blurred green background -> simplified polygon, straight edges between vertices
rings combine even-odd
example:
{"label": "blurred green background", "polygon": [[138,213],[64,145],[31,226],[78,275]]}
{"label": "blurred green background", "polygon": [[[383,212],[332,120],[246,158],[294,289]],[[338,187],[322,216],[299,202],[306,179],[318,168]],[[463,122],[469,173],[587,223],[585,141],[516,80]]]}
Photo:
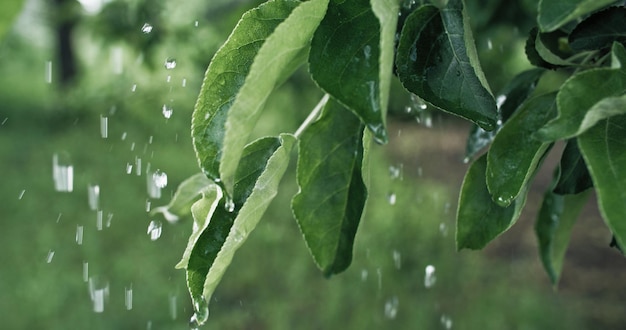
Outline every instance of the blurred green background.
{"label": "blurred green background", "polygon": [[[190,139],[190,117],[203,75],[211,58],[243,12],[260,1],[90,0],[12,0],[1,3],[0,9],[21,8],[17,16],[2,19],[7,28],[0,44],[0,145],[2,184],[0,191],[0,329],[187,329],[192,310],[182,272],[173,268],[181,256],[192,227],[189,218],[171,224],[159,216],[151,216],[148,210],[167,203],[179,182],[198,171]],[[543,189],[548,185],[551,170],[548,166],[540,175],[529,198],[528,208],[518,225],[481,252],[454,251],[454,216],[459,187],[467,165],[462,162],[468,124],[439,113],[424,112],[396,85],[391,96],[390,145],[373,147],[370,200],[356,240],[353,265],[343,274],[325,280],[315,267],[288,207],[296,188],[293,171],[287,172],[283,189],[254,233],[236,256],[210,304],[209,329],[626,329],[623,305],[626,300],[625,261],[609,244],[610,237],[592,201],[575,228],[559,291],[553,290],[539,263],[532,226]],[[479,54],[493,90],[497,91],[513,75],[528,67],[523,50],[524,40],[533,20],[535,1],[469,0]],[[295,130],[321,95],[302,69],[273,95],[255,136]],[[54,179],[55,166],[57,172],[73,168],[72,192],[59,191]],[[541,84],[546,91],[563,78],[551,73]],[[168,183],[161,189],[155,186],[155,175]]]}

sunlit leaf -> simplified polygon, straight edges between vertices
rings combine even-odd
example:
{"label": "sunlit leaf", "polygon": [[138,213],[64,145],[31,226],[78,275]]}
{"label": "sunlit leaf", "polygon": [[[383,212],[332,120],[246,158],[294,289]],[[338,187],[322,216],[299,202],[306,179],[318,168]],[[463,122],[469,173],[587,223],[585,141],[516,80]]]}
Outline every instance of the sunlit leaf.
{"label": "sunlit leaf", "polygon": [[360,220],[367,196],[367,191],[362,178],[363,143],[362,138],[363,126],[357,117],[338,103],[331,99],[327,104],[320,119],[311,125],[304,133],[299,142],[299,153],[297,173],[297,180],[300,190],[292,202],[292,208],[305,240],[316,263],[326,276],[338,273],[347,268],[351,262],[354,237]]}
{"label": "sunlit leaf", "polygon": [[255,58],[266,39],[270,37],[278,25],[283,22],[300,3],[296,1],[286,0],[273,0],[263,4],[245,13],[225,43],[214,56],[206,72],[192,118],[192,132],[194,148],[202,170],[209,178],[221,184],[220,173],[220,161],[222,157],[224,138],[224,128],[228,113],[248,76]]}
{"label": "sunlit leaf", "polygon": [[590,13],[607,5],[617,2],[616,0],[540,0],[539,5],[538,24],[542,32],[550,32],[555,30],[569,22]]}
{"label": "sunlit leaf", "polygon": [[458,250],[465,248],[474,249],[481,249],[498,236],[507,230],[516,222],[520,215],[526,200],[526,192],[521,193],[515,201],[507,207],[502,207],[494,202],[487,188],[485,177],[487,165],[487,155],[485,154],[474,161],[470,166],[464,178],[460,194],[457,215],[456,245]]}
{"label": "sunlit leaf", "polygon": [[486,130],[493,130],[496,126],[497,115],[496,104],[487,84],[477,59],[475,46],[461,0],[450,0],[445,8],[441,10],[431,5],[422,6],[412,13],[407,19],[403,27],[396,58],[397,73],[405,88],[435,106],[443,110],[471,120]]}
{"label": "sunlit leaf", "polygon": [[551,188],[545,193],[543,201],[535,226],[535,232],[537,236],[539,245],[539,251],[542,263],[553,285],[557,285],[560,276],[566,251],[569,243],[572,228],[578,217],[581,210],[590,194],[590,190],[574,195],[561,195],[553,193]]}
{"label": "sunlit leaf", "polygon": [[532,134],[556,114],[556,96],[554,92],[530,99],[512,116],[497,134],[488,152],[486,177],[488,188],[496,202],[502,206],[507,206],[516,199],[518,195],[522,193],[536,169],[545,152],[551,144],[534,139]]}
{"label": "sunlit leaf", "polygon": [[[378,141],[387,142],[387,135],[384,125],[384,106],[382,97],[387,100],[391,68],[389,64],[393,42],[388,35],[390,20],[385,18],[385,39],[381,40],[381,24],[372,9],[369,0],[354,0],[350,1],[333,1],[329,4],[327,13],[316,32],[312,41],[309,59],[310,71],[313,78],[322,89],[356,114],[374,134]],[[379,15],[389,15],[381,9],[383,4],[377,4]],[[387,48],[382,51],[381,46]]]}
{"label": "sunlit leaf", "polygon": [[598,198],[598,202],[601,213],[606,223],[613,233],[620,246],[626,246],[626,203],[626,161],[626,115],[618,115],[601,121],[578,137],[578,143],[582,154],[589,169]]}
{"label": "sunlit leaf", "polygon": [[501,127],[502,123],[505,123],[534,90],[540,77],[544,74],[544,69],[532,69],[523,72],[514,77],[499,93],[497,99],[498,110],[500,118],[497,129],[493,131],[486,131],[478,126],[473,127],[467,140],[466,153],[466,159],[469,160],[475,156],[479,151],[491,143],[495,137],[497,132]]}
{"label": "sunlit leaf", "polygon": [[168,221],[173,222],[177,221],[179,217],[189,213],[191,205],[196,201],[201,193],[207,189],[212,188],[212,182],[202,173],[198,173],[182,182],[178,187],[171,200],[167,205],[154,208],[151,212],[152,216],[160,212]]}
{"label": "sunlit leaf", "polygon": [[622,7],[612,7],[592,15],[579,24],[572,32],[569,37],[569,44],[571,48],[578,51],[585,50],[597,50],[610,47],[614,42],[626,43],[626,15],[626,8]]}
{"label": "sunlit leaf", "polygon": [[592,187],[593,183],[590,176],[586,165],[578,147],[577,141],[574,139],[568,141],[560,161],[560,167],[561,171],[559,179],[553,190],[554,193],[562,195],[569,194],[577,194]]}
{"label": "sunlit leaf", "polygon": [[226,119],[224,141],[220,167],[220,174],[225,186],[229,192],[232,187],[234,175],[244,146],[248,141],[249,136],[258,120],[265,102],[275,87],[279,84],[299,66],[305,63],[313,34],[324,16],[328,5],[328,0],[311,0],[302,3],[278,26],[262,45],[256,56],[244,83],[234,101]]}
{"label": "sunlit leaf", "polygon": [[2,39],[6,33],[15,21],[18,15],[22,9],[24,4],[24,0],[3,0],[2,5],[2,10],[0,10],[0,39]]}

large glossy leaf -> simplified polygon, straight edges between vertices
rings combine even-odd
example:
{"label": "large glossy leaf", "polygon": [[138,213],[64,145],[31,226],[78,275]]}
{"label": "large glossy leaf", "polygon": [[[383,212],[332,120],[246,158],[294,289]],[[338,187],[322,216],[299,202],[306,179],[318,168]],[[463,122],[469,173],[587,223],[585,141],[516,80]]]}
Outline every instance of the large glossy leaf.
{"label": "large glossy leaf", "polygon": [[362,177],[363,142],[362,137],[363,126],[354,114],[335,101],[330,100],[324,109],[322,116],[303,133],[299,142],[299,153],[297,173],[297,181],[300,189],[292,202],[292,208],[305,240],[316,263],[326,276],[338,273],[347,268],[351,262],[354,237],[360,220],[367,196],[367,192]]}
{"label": "large glossy leaf", "polygon": [[539,245],[539,254],[544,267],[553,285],[557,285],[560,276],[566,251],[569,243],[571,233],[573,226],[577,219],[581,210],[590,194],[590,190],[574,195],[561,195],[553,193],[551,188],[545,193],[544,198],[535,226],[535,232],[537,236]]}
{"label": "large glossy leaf", "polygon": [[470,132],[467,142],[466,151],[466,159],[469,160],[475,156],[479,151],[491,143],[495,137],[497,132],[501,127],[530,95],[534,90],[540,77],[544,71],[543,69],[532,69],[523,72],[514,77],[500,92],[497,98],[498,112],[500,118],[494,131],[487,131],[475,125]]}
{"label": "large glossy leaf", "polygon": [[496,202],[502,206],[507,206],[515,200],[520,193],[522,193],[537,167],[545,152],[549,148],[550,143],[537,140],[533,137],[533,133],[551,119],[556,113],[556,93],[550,93],[530,99],[512,116],[497,134],[488,152],[486,176],[488,188]]}
{"label": "large glossy leaf", "polygon": [[491,241],[507,230],[516,222],[520,215],[526,200],[526,192],[520,194],[516,200],[512,204],[507,207],[502,207],[494,202],[487,188],[485,177],[487,165],[487,154],[480,157],[471,164],[464,178],[460,194],[457,215],[456,243],[458,251],[464,248],[475,249],[480,249],[484,247]]}
{"label": "large glossy leaf", "polygon": [[571,21],[579,18],[594,11],[612,3],[618,2],[615,0],[540,0],[539,5],[538,24],[542,32],[550,32],[555,30]]}
{"label": "large glossy leaf", "polygon": [[24,4],[24,0],[3,0],[2,6],[2,10],[0,10],[0,39],[2,39],[13,23],[16,19]]}
{"label": "large glossy leaf", "polygon": [[560,163],[560,176],[558,181],[553,190],[555,194],[563,195],[568,194],[577,194],[586,190],[592,187],[593,183],[583,158],[578,147],[576,139],[573,139],[568,141],[561,158]]}
{"label": "large glossy leaf", "polygon": [[224,141],[220,167],[220,174],[225,186],[229,192],[232,187],[234,175],[244,146],[248,141],[249,136],[258,120],[265,102],[275,87],[279,84],[299,66],[305,63],[313,34],[324,16],[328,5],[328,0],[311,0],[302,3],[278,26],[262,45],[256,56],[244,83],[237,95],[226,119]]}
{"label": "large glossy leaf", "polygon": [[224,137],[224,128],[229,111],[246,80],[256,56],[262,46],[279,24],[283,22],[300,3],[294,0],[273,0],[263,4],[245,13],[225,43],[214,56],[206,72],[192,118],[192,132],[194,148],[202,170],[208,177],[216,182],[221,183],[220,174],[220,161],[222,157]]}
{"label": "large glossy leaf", "polygon": [[[384,106],[381,91],[385,88],[389,88],[390,78],[389,53],[392,42],[387,35],[389,20],[385,21],[385,39],[381,41],[381,25],[371,6],[369,0],[353,0],[351,1],[333,1],[329,4],[327,13],[313,37],[309,59],[310,71],[313,78],[322,89],[356,114],[374,134],[377,140],[381,142],[387,142],[387,135],[384,125]],[[378,10],[383,5],[377,5]],[[381,46],[385,46],[384,52]]]}
{"label": "large glossy leaf", "polygon": [[180,216],[188,214],[193,203],[197,200],[199,195],[204,191],[210,188],[212,189],[212,182],[202,173],[198,173],[182,182],[178,187],[171,200],[167,205],[154,208],[151,212],[152,216],[160,212],[169,222],[174,222],[178,220]]}
{"label": "large glossy leaf", "polygon": [[626,115],[619,115],[601,121],[578,137],[578,144],[588,167],[597,193],[599,206],[602,216],[614,235],[620,246],[626,246],[626,189],[626,151]]}
{"label": "large glossy leaf", "polygon": [[[558,117],[551,121],[537,132],[536,137],[545,141],[551,141],[573,137],[580,134],[604,116],[613,114],[621,110],[609,106],[620,99],[611,99],[608,104],[603,104],[593,111],[589,110],[605,98],[620,96],[626,93],[626,69],[601,68],[584,71],[573,76],[564,83],[557,95]],[[619,44],[614,44],[614,53],[616,48],[624,48]]]}
{"label": "large glossy leaf", "polygon": [[567,40],[567,33],[560,30],[558,30],[548,33],[538,33],[535,40],[535,48],[540,57],[547,62],[556,67],[563,66],[568,66],[575,65],[575,63],[568,60],[567,58],[573,55],[567,46],[564,46],[562,40]]}
{"label": "large glossy leaf", "polygon": [[569,44],[571,48],[577,51],[586,50],[596,50],[610,47],[614,42],[626,43],[626,15],[626,8],[622,7],[613,7],[594,14],[587,18],[576,27],[569,36]]}
{"label": "large glossy leaf", "polygon": [[490,91],[478,62],[474,43],[461,0],[450,0],[445,8],[441,10],[431,5],[422,6],[412,13],[407,19],[402,30],[396,58],[397,74],[405,88],[438,108],[473,121],[485,130],[492,130],[496,128],[497,115],[496,104]]}

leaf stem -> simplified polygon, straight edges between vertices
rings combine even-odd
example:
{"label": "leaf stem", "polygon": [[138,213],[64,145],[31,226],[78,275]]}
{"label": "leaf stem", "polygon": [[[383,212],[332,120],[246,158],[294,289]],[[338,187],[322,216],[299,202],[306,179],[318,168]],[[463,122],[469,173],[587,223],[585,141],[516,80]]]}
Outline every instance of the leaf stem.
{"label": "leaf stem", "polygon": [[297,138],[299,138],[306,128],[319,117],[320,114],[322,109],[327,102],[329,98],[329,94],[325,94],[319,102],[304,121],[296,131],[293,135]]}

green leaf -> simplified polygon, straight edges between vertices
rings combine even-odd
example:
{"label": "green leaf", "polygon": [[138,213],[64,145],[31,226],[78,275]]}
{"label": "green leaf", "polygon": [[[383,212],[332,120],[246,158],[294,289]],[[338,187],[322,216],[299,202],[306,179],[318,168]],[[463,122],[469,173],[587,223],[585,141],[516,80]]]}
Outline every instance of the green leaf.
{"label": "green leaf", "polygon": [[590,195],[590,190],[579,194],[565,196],[553,193],[550,188],[545,194],[543,201],[535,226],[535,232],[537,236],[539,245],[539,251],[542,263],[553,285],[557,284],[561,273],[563,262],[570,238],[571,233],[573,226],[577,219],[583,206]]}
{"label": "green leaf", "polygon": [[224,128],[229,111],[248,76],[257,53],[279,24],[283,22],[300,3],[299,1],[283,0],[273,0],[263,4],[245,13],[225,43],[214,56],[206,72],[192,118],[192,136],[197,159],[203,172],[212,180],[221,184],[220,173],[220,161],[222,157],[224,138]]}
{"label": "green leaf", "polygon": [[[210,204],[210,199],[204,198],[195,204],[194,217],[208,219],[203,223],[196,223],[193,237],[195,242],[190,241],[190,252],[188,257],[184,256],[179,266],[187,269],[188,288],[196,306],[208,301],[230,263],[235,252],[240,247],[257,224],[277,192],[278,185],[289,163],[289,154],[295,142],[295,137],[285,134],[278,138],[268,138],[260,139],[246,146],[244,150],[235,180],[233,201],[218,196],[219,205]],[[202,231],[195,240],[197,231]]]}
{"label": "green leaf", "polygon": [[2,4],[2,10],[0,10],[0,39],[3,38],[14,22],[17,16],[23,8],[24,2],[23,0],[4,0]]}
{"label": "green leaf", "polygon": [[292,208],[305,240],[316,263],[326,276],[338,273],[347,268],[351,262],[354,238],[358,227],[367,196],[367,190],[362,178],[362,162],[364,149],[362,137],[363,126],[358,118],[351,112],[335,101],[331,99],[326,105],[319,120],[312,124],[303,134],[299,142],[299,153],[297,173],[297,180],[300,190],[292,201]]}
{"label": "green leaf", "polygon": [[244,84],[239,91],[226,119],[223,152],[219,170],[225,186],[229,192],[232,187],[234,175],[244,146],[248,141],[249,136],[258,120],[265,102],[273,90],[278,85],[299,66],[305,63],[313,34],[323,18],[327,8],[329,0],[311,0],[302,3],[277,27],[260,48],[247,76]]}
{"label": "green leaf", "polygon": [[501,127],[502,123],[505,123],[534,90],[540,77],[544,74],[544,69],[532,69],[523,72],[514,77],[502,90],[497,98],[498,111],[501,119],[498,121],[496,130],[488,132],[478,126],[474,126],[471,131],[467,141],[466,152],[466,158],[468,161],[472,158],[482,149],[491,143],[495,137],[497,132]]}
{"label": "green leaf", "polygon": [[542,32],[550,32],[555,30],[571,21],[579,18],[596,10],[613,3],[618,2],[615,0],[540,0],[539,5],[538,24]]}
{"label": "green leaf", "polygon": [[542,68],[551,69],[555,69],[561,67],[561,66],[550,63],[545,60],[538,52],[536,43],[539,32],[538,28],[534,26],[529,33],[529,36],[526,42],[525,47],[525,51],[527,58],[532,65]]}
{"label": "green leaf", "polygon": [[471,120],[487,131],[495,129],[497,117],[496,103],[489,89],[477,59],[474,43],[461,0],[450,0],[445,8],[441,10],[431,5],[422,6],[412,13],[407,19],[402,30],[396,58],[397,74],[405,88],[435,106],[443,110]]}
{"label": "green leaf", "polygon": [[611,68],[616,69],[621,69],[622,71],[626,71],[626,50],[622,44],[617,43],[613,43],[611,55]]}
{"label": "green leaf", "polygon": [[151,212],[151,216],[160,213],[170,222],[174,222],[178,220],[180,216],[184,215],[188,213],[193,203],[204,190],[211,189],[215,189],[212,187],[212,183],[203,173],[199,173],[188,178],[179,185],[171,200],[167,205],[154,208]]}
{"label": "green leaf", "polygon": [[553,192],[560,195],[571,194],[578,194],[592,187],[593,183],[583,158],[578,147],[576,140],[573,139],[568,141],[561,158],[560,163],[561,174],[558,182],[554,188]]}
{"label": "green leaf", "polygon": [[569,36],[569,44],[572,49],[576,51],[591,50],[598,50],[609,47],[615,42],[626,43],[626,15],[626,8],[622,7],[612,7],[592,15],[580,23],[572,32]]}
{"label": "green leaf", "polygon": [[547,62],[555,66],[570,66],[576,64],[566,59],[574,54],[569,49],[567,43],[567,33],[560,30],[557,30],[549,33],[538,33],[535,42],[535,48],[540,57]]}
{"label": "green leaf", "polygon": [[533,133],[555,115],[556,111],[555,92],[533,98],[524,103],[521,107],[507,122],[497,134],[488,152],[486,178],[488,188],[496,202],[502,206],[507,206],[515,200],[519,194],[523,192],[536,169],[545,152],[551,144],[533,139]]}
{"label": "green leaf", "polygon": [[493,201],[491,195],[487,189],[485,178],[485,174],[487,166],[487,155],[484,154],[472,163],[469,168],[463,181],[459,199],[459,204],[457,212],[457,220],[456,243],[458,251],[464,248],[475,249],[481,249],[498,236],[507,230],[516,222],[520,215],[526,200],[526,192],[522,193],[512,204],[507,207],[501,207]]}
{"label": "green leaf", "polygon": [[626,115],[619,115],[602,120],[597,124],[578,137],[578,143],[582,154],[589,169],[597,193],[599,208],[604,219],[620,246],[626,246],[626,214],[626,189],[626,151]]}
{"label": "green leaf", "polygon": [[574,75],[563,84],[557,96],[558,112],[558,117],[551,121],[536,133],[536,137],[545,141],[554,141],[560,139],[570,138],[579,135],[599,120],[607,116],[622,112],[619,108],[612,107],[621,102],[618,98],[612,98],[605,103],[599,104],[597,108],[593,106],[607,98],[623,95],[626,91],[626,70],[607,68],[600,68],[587,70]]}
{"label": "green leaf", "polygon": [[[311,75],[320,88],[356,114],[374,134],[375,138],[382,143],[387,142],[387,134],[384,124],[385,105],[382,98],[387,99],[390,80],[390,73],[392,68],[388,66],[391,54],[393,41],[389,39],[388,33],[390,21],[385,19],[383,28],[372,10],[369,0],[354,0],[350,1],[333,1],[329,4],[327,13],[312,39],[309,61]],[[377,4],[378,15],[388,15],[380,10],[381,4]],[[381,28],[385,29],[385,37],[381,39]]]}

